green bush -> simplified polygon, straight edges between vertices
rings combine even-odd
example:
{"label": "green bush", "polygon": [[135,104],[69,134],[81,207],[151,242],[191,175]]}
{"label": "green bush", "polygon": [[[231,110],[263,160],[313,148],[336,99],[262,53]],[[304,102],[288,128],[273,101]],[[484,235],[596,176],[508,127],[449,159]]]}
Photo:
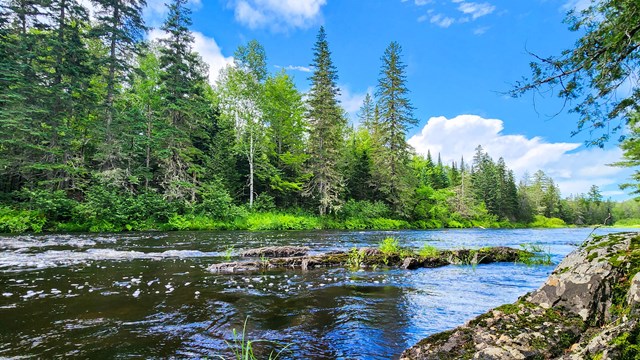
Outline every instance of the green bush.
{"label": "green bush", "polygon": [[398,240],[392,237],[388,237],[384,239],[383,239],[381,243],[379,245],[379,249],[383,254],[388,255],[395,254],[399,253],[401,249]]}
{"label": "green bush", "polygon": [[256,212],[271,212],[276,210],[275,199],[270,195],[266,193],[262,193],[256,197],[252,210]]}
{"label": "green bush", "polygon": [[247,229],[252,230],[301,230],[320,229],[320,224],[318,217],[304,216],[297,216],[289,214],[273,213],[255,213],[248,216],[246,220],[247,225]]}
{"label": "green bush", "polygon": [[429,244],[424,244],[422,248],[419,251],[419,255],[422,257],[428,258],[435,257],[439,254],[439,252],[437,248]]}
{"label": "green bush", "polygon": [[30,231],[38,233],[42,231],[46,221],[45,216],[40,212],[32,210],[17,210],[6,207],[0,207],[0,233],[20,233]]}
{"label": "green bush", "polygon": [[68,197],[66,192],[62,190],[53,191],[39,189],[35,190],[23,189],[18,196],[26,201],[25,205],[30,209],[35,209],[44,215],[48,221],[55,222],[71,220],[74,208],[77,206],[77,202],[69,198]]}
{"label": "green bush", "polygon": [[534,228],[557,228],[566,227],[566,223],[562,219],[556,218],[548,218],[544,216],[540,215],[534,215],[534,221],[528,225]]}
{"label": "green bush", "polygon": [[195,210],[196,212],[218,219],[228,219],[233,217],[232,206],[233,208],[233,200],[225,188],[219,182],[214,182],[203,185],[199,192],[201,202],[196,205]]}
{"label": "green bush", "polygon": [[640,219],[638,218],[629,218],[625,219],[622,219],[615,222],[614,226],[619,227],[640,227]]}
{"label": "green bush", "polygon": [[350,198],[342,207],[338,214],[340,219],[363,219],[384,218],[390,216],[390,211],[387,205],[380,201],[371,202],[366,200],[358,201],[351,199]]}

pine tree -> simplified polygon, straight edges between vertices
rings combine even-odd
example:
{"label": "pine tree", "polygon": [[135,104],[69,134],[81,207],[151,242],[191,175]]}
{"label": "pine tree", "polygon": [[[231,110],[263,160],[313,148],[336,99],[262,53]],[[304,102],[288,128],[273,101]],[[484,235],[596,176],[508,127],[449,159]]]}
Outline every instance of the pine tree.
{"label": "pine tree", "polygon": [[207,68],[198,55],[192,51],[193,37],[188,28],[191,24],[190,9],[186,7],[187,0],[174,0],[168,7],[169,13],[161,29],[169,34],[167,38],[161,40],[160,57],[160,64],[162,71],[160,77],[161,83],[160,87],[163,111],[166,121],[164,128],[159,130],[159,136],[164,149],[160,157],[162,176],[161,184],[165,191],[165,197],[172,199],[186,199],[190,194],[190,200],[195,202],[199,176],[203,169],[196,159],[203,154],[191,143],[191,134],[201,128],[199,122],[207,120],[211,106],[204,99],[204,92],[207,86],[206,77]]}
{"label": "pine tree", "polygon": [[383,63],[376,91],[380,114],[380,139],[382,146],[381,151],[375,154],[374,160],[375,178],[378,183],[379,189],[386,197],[386,201],[396,213],[401,215],[405,214],[404,206],[409,196],[410,187],[409,154],[409,146],[405,141],[406,132],[410,126],[418,125],[413,115],[413,108],[408,97],[409,92],[406,86],[405,66],[401,59],[401,46],[396,42],[392,42],[387,48],[382,58]]}
{"label": "pine tree", "polygon": [[313,198],[317,204],[320,215],[337,210],[341,202],[340,195],[343,185],[343,175],[337,170],[343,144],[343,133],[346,122],[338,100],[339,90],[336,83],[338,79],[337,71],[332,61],[324,27],[320,27],[314,47],[313,74],[310,78],[311,82],[311,89],[308,96],[308,109],[307,116],[310,127],[308,151],[309,158],[307,164],[308,171],[311,177],[305,185],[303,195]]}
{"label": "pine tree", "polygon": [[119,86],[130,71],[130,62],[137,51],[138,44],[142,40],[142,36],[146,29],[142,16],[142,10],[146,5],[146,0],[91,0],[98,8],[96,15],[96,24],[93,29],[94,34],[103,41],[108,53],[100,62],[106,69],[105,79],[106,83],[106,92],[104,102],[104,132],[101,150],[98,154],[99,160],[102,164],[104,169],[111,169],[117,166],[117,162],[121,156],[118,149],[120,145],[116,141],[113,126],[115,114],[114,102]]}

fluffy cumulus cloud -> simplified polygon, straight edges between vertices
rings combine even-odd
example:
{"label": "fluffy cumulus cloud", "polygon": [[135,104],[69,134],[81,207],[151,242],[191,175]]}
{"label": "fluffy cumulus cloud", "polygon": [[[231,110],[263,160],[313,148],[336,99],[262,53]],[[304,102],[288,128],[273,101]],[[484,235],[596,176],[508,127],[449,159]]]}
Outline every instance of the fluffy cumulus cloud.
{"label": "fluffy cumulus cloud", "polygon": [[624,181],[631,172],[627,169],[613,167],[606,165],[620,160],[621,152],[618,148],[608,150],[594,149],[585,149],[581,144],[566,142],[550,143],[539,137],[528,138],[522,135],[503,134],[504,122],[498,119],[486,119],[476,115],[460,115],[451,119],[444,117],[434,117],[430,119],[420,133],[412,137],[408,141],[418,153],[425,154],[429,151],[435,156],[439,153],[445,163],[459,162],[462,155],[467,163],[471,162],[477,146],[481,145],[488,154],[496,160],[500,157],[504,158],[506,163],[516,174],[519,179],[526,173],[532,174],[540,169],[555,179],[564,195],[586,193],[591,185],[598,185],[608,197],[624,194],[617,189],[617,184]]}
{"label": "fluffy cumulus cloud", "polygon": [[321,17],[321,9],[326,4],[326,0],[231,0],[228,5],[234,9],[235,20],[253,29],[267,27],[275,31],[284,31],[291,28],[306,28],[320,21]]}
{"label": "fluffy cumulus cloud", "polygon": [[[215,82],[221,69],[230,64],[233,64],[233,57],[224,57],[220,48],[214,39],[206,36],[199,32],[191,32],[194,39],[193,50],[200,54],[204,62],[209,65],[209,79],[212,84]],[[157,40],[166,37],[166,33],[158,29],[153,29],[148,35],[150,40]]]}

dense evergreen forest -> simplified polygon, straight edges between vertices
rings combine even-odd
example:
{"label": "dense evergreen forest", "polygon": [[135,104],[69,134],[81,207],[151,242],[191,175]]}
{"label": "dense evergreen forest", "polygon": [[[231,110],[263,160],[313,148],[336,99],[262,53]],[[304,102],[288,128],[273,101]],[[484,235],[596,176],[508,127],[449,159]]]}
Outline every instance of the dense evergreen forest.
{"label": "dense evergreen forest", "polygon": [[266,50],[255,40],[236,48],[233,65],[222,70],[215,84],[209,84],[207,66],[193,49],[190,14],[185,0],[171,1],[162,29],[167,35],[156,43],[145,40],[146,27],[142,18],[145,0],[91,0],[91,10],[77,0],[0,0],[0,232],[44,231],[108,231],[162,229],[303,229],[324,228],[371,229],[462,227],[561,226],[565,224],[590,225],[640,216],[640,208],[633,202],[617,203],[604,199],[595,185],[588,193],[563,199],[554,181],[541,170],[518,181],[502,159],[494,160],[479,145],[474,158],[443,165],[439,154],[417,155],[405,140],[408,129],[418,124],[409,98],[401,46],[393,41],[382,55],[375,94],[366,96],[354,128],[339,103],[338,70],[333,64],[327,33],[320,27],[315,44],[308,44],[313,56],[309,93],[302,94],[286,72],[268,72]]}

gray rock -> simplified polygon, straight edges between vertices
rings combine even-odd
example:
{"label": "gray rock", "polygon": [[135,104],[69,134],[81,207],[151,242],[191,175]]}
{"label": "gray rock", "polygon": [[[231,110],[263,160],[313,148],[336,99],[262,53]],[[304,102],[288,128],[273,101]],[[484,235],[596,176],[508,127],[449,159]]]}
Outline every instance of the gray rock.
{"label": "gray rock", "polygon": [[639,233],[625,233],[601,237],[591,240],[567,256],[539,289],[521,298],[514,304],[501,306],[453,330],[430,336],[402,353],[401,359],[553,359],[572,360],[597,358],[602,359],[619,359],[626,350],[625,356],[629,357],[629,345],[636,341],[634,334],[640,333],[640,239]]}
{"label": "gray rock", "polygon": [[304,256],[308,254],[309,249],[308,247],[288,246],[275,246],[271,247],[265,247],[247,250],[241,253],[241,256],[246,257],[261,257],[274,258],[285,257]]}

